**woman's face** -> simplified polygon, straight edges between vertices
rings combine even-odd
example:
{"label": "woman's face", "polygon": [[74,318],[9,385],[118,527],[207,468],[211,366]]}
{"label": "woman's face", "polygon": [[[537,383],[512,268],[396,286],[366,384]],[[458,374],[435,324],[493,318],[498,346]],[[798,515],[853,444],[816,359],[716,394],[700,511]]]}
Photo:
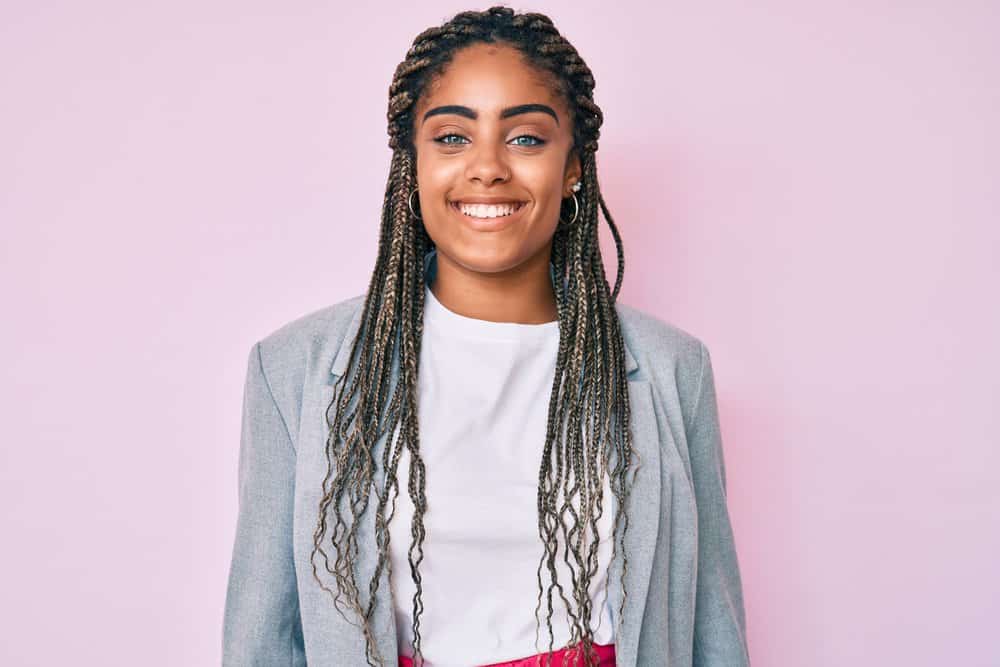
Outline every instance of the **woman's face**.
{"label": "woman's face", "polygon": [[[419,211],[426,229],[437,248],[440,259],[483,274],[510,271],[534,259],[533,266],[543,265],[547,280],[548,262],[562,198],[572,196],[571,186],[581,178],[580,162],[572,149],[572,120],[566,107],[537,70],[525,64],[518,50],[498,44],[475,44],[457,52],[441,77],[426,88],[415,108],[413,140],[416,152]],[[482,204],[498,205],[492,209]]]}

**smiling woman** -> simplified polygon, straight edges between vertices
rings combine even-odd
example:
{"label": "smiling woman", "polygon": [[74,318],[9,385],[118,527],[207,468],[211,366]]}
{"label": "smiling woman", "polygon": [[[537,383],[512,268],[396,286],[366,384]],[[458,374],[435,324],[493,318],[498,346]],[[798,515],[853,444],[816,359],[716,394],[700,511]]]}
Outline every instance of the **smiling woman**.
{"label": "smiling woman", "polygon": [[[595,160],[603,114],[593,99],[594,79],[587,65],[546,16],[498,7],[462,14],[417,36],[389,87],[388,132],[392,154],[374,272],[367,292],[298,319],[258,341],[249,354],[240,460],[240,509],[227,595],[223,648],[225,665],[428,665],[432,667],[554,664],[738,667],[749,664],[740,576],[726,502],[725,473],[710,354],[699,338],[617,300],[624,273],[623,243],[599,189]],[[599,212],[609,226],[618,251],[615,286],[607,281],[598,240]]]}

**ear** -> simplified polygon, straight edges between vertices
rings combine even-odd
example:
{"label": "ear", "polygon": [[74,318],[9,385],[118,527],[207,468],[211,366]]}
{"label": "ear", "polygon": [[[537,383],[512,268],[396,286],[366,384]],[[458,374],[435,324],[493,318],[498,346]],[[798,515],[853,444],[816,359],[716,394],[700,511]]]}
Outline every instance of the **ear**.
{"label": "ear", "polygon": [[570,150],[568,155],[564,172],[565,174],[562,192],[563,198],[567,198],[572,196],[573,192],[572,186],[580,180],[582,175],[582,168],[580,160],[576,150]]}

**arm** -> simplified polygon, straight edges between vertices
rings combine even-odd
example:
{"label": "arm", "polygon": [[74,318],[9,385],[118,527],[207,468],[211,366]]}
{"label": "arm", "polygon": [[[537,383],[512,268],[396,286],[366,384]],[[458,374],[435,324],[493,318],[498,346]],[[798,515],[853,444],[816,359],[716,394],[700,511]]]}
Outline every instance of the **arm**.
{"label": "arm", "polygon": [[725,469],[713,370],[708,349],[701,343],[701,367],[695,404],[686,428],[698,514],[698,560],[693,662],[695,667],[740,667],[749,664],[741,580],[733,533],[727,506]]}
{"label": "arm", "polygon": [[238,474],[238,518],[225,604],[222,663],[224,667],[281,666],[305,665],[304,650],[293,556],[292,538],[296,455],[289,432],[273,398],[264,370],[258,342],[250,351],[244,391]]}

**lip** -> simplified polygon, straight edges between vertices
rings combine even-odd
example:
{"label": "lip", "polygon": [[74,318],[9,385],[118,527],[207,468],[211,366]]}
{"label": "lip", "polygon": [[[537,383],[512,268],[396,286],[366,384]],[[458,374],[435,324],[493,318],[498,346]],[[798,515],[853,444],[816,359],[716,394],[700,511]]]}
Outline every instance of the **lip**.
{"label": "lip", "polygon": [[493,218],[478,218],[464,214],[460,209],[458,202],[449,201],[448,205],[464,222],[468,226],[476,231],[493,232],[502,230],[519,221],[529,207],[529,202],[522,202],[522,205],[512,214],[505,216]]}

